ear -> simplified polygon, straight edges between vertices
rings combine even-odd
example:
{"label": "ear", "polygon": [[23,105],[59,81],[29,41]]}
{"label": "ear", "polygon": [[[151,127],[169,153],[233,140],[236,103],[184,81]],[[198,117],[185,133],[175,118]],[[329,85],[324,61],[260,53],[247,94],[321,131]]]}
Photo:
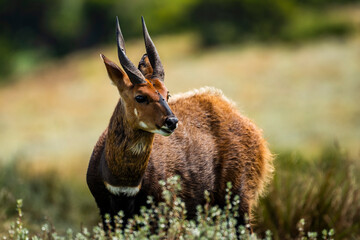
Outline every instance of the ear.
{"label": "ear", "polygon": [[125,79],[127,79],[128,78],[125,72],[113,62],[106,57],[102,54],[100,54],[100,56],[103,60],[107,70],[108,74],[109,77],[114,84],[120,89],[121,89],[124,87],[125,83]]}
{"label": "ear", "polygon": [[153,69],[150,62],[148,57],[147,54],[144,54],[139,63],[138,68],[144,76],[145,78],[150,79],[153,73]]}

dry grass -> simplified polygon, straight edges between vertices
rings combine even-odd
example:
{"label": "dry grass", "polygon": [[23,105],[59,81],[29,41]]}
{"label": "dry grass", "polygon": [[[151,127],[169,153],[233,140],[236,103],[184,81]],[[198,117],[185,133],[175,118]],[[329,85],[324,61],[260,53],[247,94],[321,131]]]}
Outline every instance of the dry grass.
{"label": "dry grass", "polygon": [[[280,148],[292,148],[316,154],[319,146],[326,142],[337,140],[354,155],[358,155],[360,148],[360,109],[358,104],[360,100],[360,65],[360,36],[354,36],[344,40],[328,39],[296,46],[270,45],[242,45],[206,50],[196,50],[196,38],[192,35],[166,36],[155,39],[166,70],[166,83],[172,94],[207,85],[221,88],[227,96],[237,102],[240,110],[253,119],[263,129],[271,145]],[[1,159],[6,160],[18,157],[62,167],[62,174],[75,174],[83,179],[91,149],[107,124],[118,97],[117,89],[110,84],[104,67],[99,57],[99,53],[103,53],[112,59],[116,60],[116,50],[114,45],[73,54],[60,61],[50,63],[32,74],[19,78],[16,83],[0,89],[0,131]],[[141,56],[145,49],[140,40],[127,44],[127,52],[135,63]],[[41,172],[44,164],[37,164],[33,169]]]}

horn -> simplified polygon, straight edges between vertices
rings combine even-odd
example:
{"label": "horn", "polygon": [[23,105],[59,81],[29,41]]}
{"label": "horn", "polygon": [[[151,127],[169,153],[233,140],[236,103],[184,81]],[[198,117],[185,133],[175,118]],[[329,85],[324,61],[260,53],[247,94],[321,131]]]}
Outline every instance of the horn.
{"label": "horn", "polygon": [[157,77],[158,78],[162,81],[164,81],[164,75],[165,75],[163,67],[159,56],[155,46],[149,34],[143,17],[141,17],[142,23],[144,40],[147,54],[153,69],[153,77]]}
{"label": "horn", "polygon": [[124,70],[127,74],[130,80],[134,85],[146,82],[144,77],[140,71],[138,70],[128,58],[125,53],[125,45],[123,36],[121,31],[119,21],[117,16],[116,18],[116,30],[117,40],[118,56],[120,63]]}

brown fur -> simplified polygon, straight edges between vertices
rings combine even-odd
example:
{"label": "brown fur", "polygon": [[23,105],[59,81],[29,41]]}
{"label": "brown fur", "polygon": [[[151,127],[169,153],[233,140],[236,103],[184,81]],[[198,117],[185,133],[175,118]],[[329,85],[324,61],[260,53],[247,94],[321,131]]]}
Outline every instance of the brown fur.
{"label": "brown fur", "polygon": [[[211,88],[204,88],[173,97],[166,105],[160,103],[161,97],[168,98],[168,92],[163,82],[157,79],[148,79],[146,84],[132,85],[127,76],[122,70],[109,60],[103,57],[106,66],[110,77],[119,90],[121,97],[112,116],[108,127],[97,142],[90,160],[87,177],[89,187],[100,209],[102,216],[106,213],[115,214],[120,210],[124,210],[126,218],[136,213],[141,205],[146,203],[146,197],[150,195],[154,197],[155,201],[161,201],[161,189],[158,181],[176,175],[180,175],[182,186],[180,196],[185,202],[189,217],[194,217],[196,206],[204,202],[203,194],[205,190],[210,192],[213,204],[225,206],[226,182],[232,182],[234,194],[238,194],[241,200],[240,207],[240,215],[250,214],[252,208],[260,195],[264,192],[264,188],[271,178],[273,170],[272,157],[260,130],[250,120],[239,113],[234,105],[218,90]],[[150,132],[164,125],[165,118],[173,114],[179,119],[178,128],[168,137]],[[108,191],[104,185],[104,181],[114,186],[129,187],[141,186],[138,194],[132,197],[116,196]],[[140,63],[139,68],[146,77],[151,77],[152,69],[145,55]],[[140,93],[148,97],[149,103],[137,103],[133,98]],[[147,128],[142,127],[141,122],[145,123]],[[165,109],[170,106],[171,111]],[[239,223],[244,223],[242,218]]]}
{"label": "brown fur", "polygon": [[[271,177],[273,169],[272,162],[272,157],[260,130],[247,118],[240,115],[232,103],[225,98],[220,91],[212,88],[204,88],[182,95],[175,96],[168,104],[179,119],[179,126],[171,137],[155,136],[150,162],[152,166],[145,174],[144,181],[151,183],[158,180],[152,176],[160,176],[164,179],[176,174],[181,176],[183,187],[182,197],[186,199],[191,198],[195,199],[201,197],[204,190],[208,190],[219,203],[225,199],[226,182],[232,182],[235,195],[239,193],[243,201],[247,201],[250,208],[257,199],[263,193],[264,187]],[[151,161],[155,156],[157,160]]]}

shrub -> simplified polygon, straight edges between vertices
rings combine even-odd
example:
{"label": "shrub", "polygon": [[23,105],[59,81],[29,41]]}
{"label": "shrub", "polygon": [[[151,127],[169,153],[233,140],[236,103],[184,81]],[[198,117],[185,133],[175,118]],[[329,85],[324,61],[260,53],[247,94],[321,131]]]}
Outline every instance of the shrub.
{"label": "shrub", "polygon": [[0,164],[0,232],[4,231],[10,218],[16,216],[16,211],[14,211],[16,204],[16,200],[20,198],[26,203],[23,210],[28,214],[23,219],[31,230],[36,229],[39,224],[43,222],[46,217],[49,222],[55,223],[60,228],[64,228],[71,225],[75,228],[79,228],[81,223],[96,223],[98,220],[97,216],[88,211],[89,208],[95,208],[95,204],[89,193],[85,195],[79,184],[61,179],[55,171],[50,171],[38,174],[34,174],[29,171],[31,165],[25,161],[16,160],[7,164]]}
{"label": "shrub", "polygon": [[[357,239],[360,235],[360,176],[356,173],[360,170],[359,162],[353,160],[337,147],[328,147],[323,150],[323,154],[319,157],[308,159],[292,152],[285,152],[279,155],[276,160],[276,172],[267,197],[261,200],[259,206],[254,209],[253,228],[256,234],[250,234],[245,227],[236,229],[235,218],[239,200],[235,195],[232,199],[230,184],[226,198],[227,203],[224,211],[217,206],[211,207],[206,193],[207,203],[203,206],[198,206],[196,219],[190,220],[186,219],[186,210],[183,202],[176,196],[176,192],[180,190],[177,177],[162,183],[165,202],[156,204],[150,198],[148,202],[151,208],[141,208],[141,214],[129,221],[127,226],[122,227],[121,212],[117,220],[117,227],[108,235],[121,239],[176,239],[230,239],[235,236],[236,230],[241,234],[241,239],[333,239],[335,234],[336,239]],[[32,176],[16,164],[11,164],[0,167],[0,223],[4,224],[0,232],[4,233],[5,228],[8,232],[5,237],[12,239],[24,239],[35,236],[40,239],[105,239],[106,234],[99,225],[90,229],[82,227],[80,232],[77,231],[82,221],[88,227],[100,220],[98,212],[89,193],[73,188],[76,184],[60,180],[55,173]],[[18,212],[13,210],[19,197],[24,198],[23,216],[19,210],[22,202],[18,202]],[[44,221],[43,216],[50,216],[45,225],[41,226]],[[9,222],[16,217],[16,212],[19,218],[9,226]],[[64,234],[67,227],[73,228]],[[89,221],[89,216],[97,219]]]}
{"label": "shrub", "polygon": [[208,1],[204,0],[200,0],[197,5],[193,8],[190,14],[197,29],[201,34],[204,45],[214,45],[234,42],[246,39],[250,37],[264,40],[269,39],[277,38],[282,30],[296,10],[296,6],[292,1],[284,0],[267,1],[265,0],[227,0],[223,1],[215,0]]}
{"label": "shrub", "polygon": [[307,11],[303,10],[300,14],[297,14],[293,16],[291,21],[284,27],[281,33],[281,38],[285,40],[296,41],[297,42],[316,38],[320,38],[328,36],[333,36],[342,37],[347,35],[353,31],[352,25],[348,22],[337,18],[325,16],[318,11]]}
{"label": "shrub", "polygon": [[354,239],[360,236],[360,188],[359,190],[360,179],[358,173],[360,169],[359,163],[351,159],[337,147],[328,147],[323,150],[323,154],[318,158],[312,159],[306,159],[300,155],[291,153],[280,154],[276,160],[276,173],[268,194],[266,198],[262,199],[260,204],[256,212],[257,219],[255,228],[260,232],[270,229],[273,233],[274,239],[293,239],[298,235],[297,223],[301,217],[305,219],[307,228],[314,230],[320,235],[323,229],[334,229],[338,239]]}
{"label": "shrub", "polygon": [[[91,0],[87,1],[75,0],[34,1],[4,0],[0,2],[0,56],[0,83],[4,83],[7,79],[3,77],[16,73],[22,74],[45,62],[49,57],[60,57],[72,51],[92,47],[96,45],[114,41],[114,24],[115,16],[119,16],[126,38],[137,37],[141,36],[139,16],[143,14],[148,21],[151,34],[175,32],[186,30],[195,30],[200,33],[204,46],[231,43],[247,39],[274,40],[289,38],[303,40],[303,34],[308,38],[315,38],[325,34],[335,35],[347,33],[352,30],[347,23],[329,20],[323,10],[330,5],[354,2],[359,2],[359,0],[237,0],[141,0],[135,1],[113,0]],[[302,15],[309,10],[320,16],[307,28],[307,22],[302,26]]]}
{"label": "shrub", "polygon": [[325,36],[344,36],[354,30],[349,22],[340,19],[328,17],[324,9],[331,4],[345,4],[340,0],[334,0],[330,2],[319,0],[298,1],[294,0],[277,0],[273,1],[261,0],[227,0],[223,1],[217,0],[199,0],[195,6],[190,10],[190,15],[198,32],[200,33],[203,45],[206,46],[233,43],[249,39],[263,40],[282,40],[301,41],[305,39],[313,39]]}
{"label": "shrub", "polygon": [[[150,197],[147,202],[151,207],[147,208],[143,207],[140,214],[129,220],[127,225],[123,227],[123,212],[119,213],[115,220],[115,227],[113,230],[110,221],[110,216],[107,222],[109,231],[105,233],[101,225],[93,228],[91,232],[86,228],[75,234],[71,229],[68,230],[66,238],[70,240],[75,239],[79,239],[83,240],[90,239],[186,239],[250,239],[255,240],[259,239],[255,233],[251,233],[247,230],[249,226],[242,226],[236,227],[236,222],[235,218],[238,214],[239,200],[238,196],[232,197],[231,188],[231,183],[228,184],[226,199],[226,205],[224,209],[220,209],[216,206],[211,207],[209,193],[205,192],[206,204],[197,208],[197,218],[193,220],[186,220],[186,211],[184,203],[177,197],[177,193],[181,188],[178,177],[173,177],[168,179],[166,183],[162,181],[163,190],[162,194],[165,201],[156,205]],[[7,235],[2,239],[28,239],[32,236],[32,239],[66,239],[58,233],[48,224],[43,225],[39,233],[32,235],[23,223],[22,202],[22,200],[17,200],[17,207],[18,216],[16,221],[12,223]],[[300,220],[299,225],[299,237],[304,240],[309,239],[317,239],[317,232],[310,232],[305,235],[304,224],[304,220]],[[324,230],[321,235],[323,239],[333,239],[334,234],[333,230],[328,231]],[[265,231],[265,239],[271,239],[271,231]]]}

